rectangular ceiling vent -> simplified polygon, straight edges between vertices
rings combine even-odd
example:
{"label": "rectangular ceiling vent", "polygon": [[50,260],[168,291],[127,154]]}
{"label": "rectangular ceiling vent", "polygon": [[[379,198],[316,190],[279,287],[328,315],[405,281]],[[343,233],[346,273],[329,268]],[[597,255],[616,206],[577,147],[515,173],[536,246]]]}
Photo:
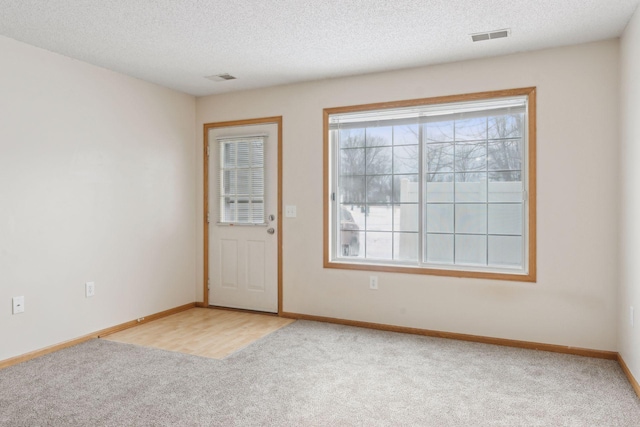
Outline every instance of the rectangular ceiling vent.
{"label": "rectangular ceiling vent", "polygon": [[233,80],[237,78],[227,73],[222,74],[214,75],[204,77],[210,80],[218,82],[222,81]]}
{"label": "rectangular ceiling vent", "polygon": [[508,37],[510,33],[510,29],[504,29],[502,30],[498,30],[490,32],[480,33],[471,34],[472,41],[475,42],[481,41]]}

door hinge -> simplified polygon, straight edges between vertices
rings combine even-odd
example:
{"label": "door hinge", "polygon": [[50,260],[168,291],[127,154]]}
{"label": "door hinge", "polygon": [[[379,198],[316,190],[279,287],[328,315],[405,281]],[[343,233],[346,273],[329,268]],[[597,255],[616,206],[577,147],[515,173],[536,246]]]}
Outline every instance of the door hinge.
{"label": "door hinge", "polygon": [[207,289],[210,290],[210,279],[207,279]]}
{"label": "door hinge", "polygon": [[335,192],[332,192],[331,197],[331,201],[335,201]]}
{"label": "door hinge", "polygon": [[210,213],[207,213],[207,223],[210,223]]}

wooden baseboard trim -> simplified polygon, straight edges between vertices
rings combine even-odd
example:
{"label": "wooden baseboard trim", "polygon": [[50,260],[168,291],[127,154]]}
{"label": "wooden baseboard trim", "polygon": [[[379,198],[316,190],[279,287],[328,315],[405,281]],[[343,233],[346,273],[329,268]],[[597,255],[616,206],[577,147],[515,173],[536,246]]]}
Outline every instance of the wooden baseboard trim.
{"label": "wooden baseboard trim", "polygon": [[192,308],[196,307],[195,303],[190,303],[167,310],[140,318],[135,320],[123,323],[110,328],[104,329],[98,332],[97,335],[98,338],[104,337],[123,330],[139,325],[146,323],[181,312]]}
{"label": "wooden baseboard trim", "polygon": [[624,360],[620,354],[619,353],[617,359],[623,371],[627,377],[632,387],[639,398],[640,398],[640,385],[631,372],[628,367]]}
{"label": "wooden baseboard trim", "polygon": [[196,302],[195,305],[195,307],[202,308],[207,308],[210,307],[203,302]]}
{"label": "wooden baseboard trim", "polygon": [[439,331],[375,323],[334,318],[287,312],[283,312],[279,316],[287,318],[324,322],[387,331],[404,333],[434,337],[474,342],[527,349],[544,351],[589,357],[612,360],[618,360],[618,353],[610,351],[597,350],[566,346],[505,339]]}
{"label": "wooden baseboard trim", "polygon": [[196,303],[190,303],[181,306],[143,317],[139,319],[127,322],[95,332],[73,339],[24,354],[0,361],[0,369],[1,369],[27,361],[50,353],[82,343],[91,339],[103,337],[126,329],[180,312],[196,307]]}

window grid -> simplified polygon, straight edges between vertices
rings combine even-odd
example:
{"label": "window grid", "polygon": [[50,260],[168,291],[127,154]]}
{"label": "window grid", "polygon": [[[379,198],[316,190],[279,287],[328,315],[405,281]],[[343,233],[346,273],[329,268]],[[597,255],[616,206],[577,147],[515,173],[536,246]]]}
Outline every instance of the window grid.
{"label": "window grid", "polygon": [[[368,209],[379,207],[385,207],[390,209],[390,219],[388,227],[380,229],[376,229],[368,214],[364,214],[364,226],[361,232],[362,239],[361,248],[365,258],[376,259],[369,250],[369,240],[378,235],[388,235],[390,240],[389,254],[378,259],[397,261],[401,260],[400,247],[400,240],[403,235],[415,235],[418,242],[420,233],[418,220],[415,229],[405,229],[398,222],[397,210],[405,206],[415,205],[416,211],[420,206],[419,201],[403,201],[398,196],[401,189],[401,177],[416,177],[414,182],[419,183],[419,170],[395,172],[394,168],[398,159],[395,148],[414,147],[417,152],[420,148],[419,135],[415,135],[412,143],[401,142],[397,137],[395,127],[390,127],[390,138],[379,145],[374,144],[370,134],[373,128],[359,129],[364,135],[362,144],[354,144],[344,147],[342,136],[338,136],[338,144],[340,153],[337,157],[339,164],[337,168],[339,179],[361,177],[364,181],[364,196],[360,203],[356,200],[345,197],[339,200],[340,209],[347,205],[359,204],[363,205],[363,209],[368,213]],[[344,151],[363,150],[364,164],[364,170],[354,174],[345,173],[343,165],[339,163],[344,159],[354,157],[342,155]],[[374,168],[370,168],[370,160],[372,151],[389,149],[390,154],[388,170],[378,171]],[[372,187],[372,178],[382,178],[386,177],[389,181],[389,187],[385,198],[369,197]],[[418,262],[417,254],[412,257],[413,262]],[[416,160],[416,166],[420,166],[420,162]],[[347,230],[340,229],[341,233]],[[341,246],[345,243],[340,241]],[[348,140],[353,136],[349,135]],[[343,254],[342,250],[338,251]]]}
{"label": "window grid", "polygon": [[[452,237],[453,260],[451,265],[460,265],[457,258],[458,254],[457,249],[458,242],[456,236],[484,236],[485,240],[484,245],[485,249],[484,266],[490,266],[490,237],[514,237],[514,234],[490,232],[490,205],[517,205],[523,207],[523,225],[524,223],[524,202],[503,201],[497,202],[489,200],[490,190],[490,173],[516,172],[512,169],[497,169],[491,170],[489,165],[490,157],[489,142],[516,142],[521,143],[524,136],[524,129],[521,129],[522,136],[518,137],[489,138],[489,114],[484,119],[484,139],[469,139],[458,142],[456,120],[453,121],[453,131],[452,140],[447,144],[452,144],[453,156],[453,167],[451,172],[440,172],[428,170],[423,173],[423,182],[427,181],[430,175],[439,175],[452,174],[453,200],[449,202],[430,201],[427,196],[426,188],[421,190],[425,201],[424,205],[453,205],[453,231],[449,233],[443,232],[425,231],[422,247],[423,251],[422,262],[426,265],[430,264],[427,257],[429,256],[427,247],[429,235],[448,235]],[[481,173],[486,175],[485,184],[486,195],[484,201],[456,201],[459,175],[467,173]],[[482,233],[467,233],[459,231],[457,222],[458,212],[462,205],[484,205],[486,231]],[[477,145],[479,142],[483,144],[485,158],[483,170],[464,168],[460,169],[457,161],[458,149],[460,144]],[[429,141],[425,136],[421,147],[443,143],[439,141]],[[424,212],[420,216],[425,219],[421,223],[425,228],[429,221],[428,212]],[[427,164],[426,155],[426,149],[422,156],[423,164]],[[522,249],[521,262],[522,264],[526,252]],[[518,172],[522,175],[524,171],[524,163]],[[516,236],[522,237],[522,233]]]}
{"label": "window grid", "polygon": [[264,209],[264,137],[243,137],[239,138],[219,139],[220,151],[220,172],[219,179],[220,209],[219,224],[261,224],[265,223]]}
{"label": "window grid", "polygon": [[[459,134],[458,119],[446,119],[451,125],[452,129],[445,139],[429,138],[425,129],[429,124],[437,121],[432,119],[416,126],[417,132],[417,144],[406,143],[398,138],[398,126],[374,123],[357,128],[351,120],[345,129],[356,129],[362,133],[362,141],[354,145],[341,145],[342,130],[339,126],[333,131],[337,164],[335,182],[341,182],[346,178],[352,178],[352,185],[356,182],[355,178],[362,178],[363,194],[361,198],[351,196],[338,184],[334,192],[338,195],[335,212],[349,205],[360,205],[363,213],[360,232],[361,239],[359,259],[345,258],[350,255],[339,251],[340,238],[334,256],[351,261],[374,263],[387,260],[394,264],[415,262],[417,266],[429,268],[447,267],[440,262],[429,261],[428,240],[435,235],[450,236],[452,245],[451,262],[444,263],[456,269],[478,266],[511,270],[516,269],[514,258],[496,258],[494,250],[521,246],[515,258],[520,258],[518,268],[526,274],[528,208],[524,197],[514,200],[514,190],[505,190],[491,183],[508,182],[517,183],[523,196],[525,192],[527,146],[524,140],[527,135],[527,110],[525,102],[516,121],[511,113],[492,114],[490,109],[480,120],[471,120],[461,125]],[[402,179],[405,175],[416,187],[419,196],[415,207],[409,208],[417,214],[418,222],[408,227],[402,224],[403,209],[415,200],[400,197]],[[436,211],[428,212],[427,206],[450,205],[451,228],[440,231],[429,225],[429,218]],[[395,148],[414,145],[418,160],[411,170],[396,168],[397,156],[406,153]],[[364,158],[363,170],[346,170],[342,165],[344,150],[360,150]],[[496,119],[503,114],[519,123],[518,137],[513,137],[512,129],[501,135],[496,132]],[[428,182],[449,183],[446,197],[432,199],[426,195]],[[445,166],[433,169],[427,160],[428,146],[437,144]],[[403,236],[417,235],[415,252],[408,261],[400,246]],[[387,151],[388,164],[386,170],[370,166],[369,158],[376,151]],[[515,149],[519,156],[515,167],[508,158],[506,164],[491,157],[499,150]],[[372,250],[374,232],[376,237],[387,234],[390,245],[382,256]],[[390,127],[388,141],[377,144],[370,139],[370,129]],[[390,210],[385,214],[387,225],[381,226],[368,215],[370,210],[383,207]],[[483,241],[465,243],[459,238],[465,236],[479,236]],[[479,206],[485,218],[474,217],[472,206]],[[484,252],[471,255],[468,249],[482,245]],[[522,209],[493,209],[493,206],[518,206]],[[517,241],[491,239],[500,237],[519,237]],[[483,134],[482,139],[473,134],[474,127]],[[506,219],[511,224],[506,228],[499,225]],[[386,192],[378,190],[376,186],[387,185]],[[336,123],[330,116],[329,123]],[[513,227],[521,227],[516,233]]]}

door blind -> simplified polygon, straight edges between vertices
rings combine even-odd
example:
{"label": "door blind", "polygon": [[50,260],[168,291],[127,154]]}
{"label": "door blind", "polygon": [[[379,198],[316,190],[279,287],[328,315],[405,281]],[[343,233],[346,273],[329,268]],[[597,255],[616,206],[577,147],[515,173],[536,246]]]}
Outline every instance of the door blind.
{"label": "door blind", "polygon": [[243,136],[245,137],[222,138],[218,139],[220,153],[219,180],[219,224],[239,224],[250,225],[265,224],[265,192],[264,147],[266,140],[266,136]]}

